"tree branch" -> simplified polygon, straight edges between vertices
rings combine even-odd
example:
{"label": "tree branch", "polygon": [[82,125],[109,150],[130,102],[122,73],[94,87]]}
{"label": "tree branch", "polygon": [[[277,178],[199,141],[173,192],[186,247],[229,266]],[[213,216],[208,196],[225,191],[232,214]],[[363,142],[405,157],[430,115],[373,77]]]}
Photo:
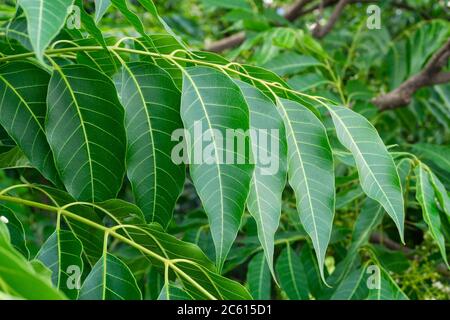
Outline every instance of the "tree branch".
{"label": "tree branch", "polygon": [[297,0],[296,2],[289,7],[288,8],[285,13],[284,16],[288,21],[294,21],[299,17],[301,16],[305,5],[309,2],[311,1],[309,0]]}
{"label": "tree branch", "polygon": [[442,69],[445,67],[450,56],[450,38],[445,45],[433,55],[425,68],[419,73],[413,76],[407,80],[396,89],[388,93],[375,98],[372,102],[381,110],[387,110],[407,106],[410,102],[415,92],[424,87],[439,84],[445,83],[450,81],[450,72],[442,72]]}
{"label": "tree branch", "polygon": [[[222,39],[216,42],[214,42],[207,46],[206,49],[208,51],[217,52],[221,52],[227,49],[233,48],[242,44],[245,40],[246,36],[245,32],[240,32]],[[298,0],[290,6],[286,11],[284,17],[289,21],[294,21],[303,14],[303,7],[312,0]]]}
{"label": "tree branch", "polygon": [[316,25],[312,32],[313,36],[320,39],[326,36],[332,29],[342,13],[345,7],[349,2],[349,0],[340,0],[334,9],[334,10],[327,23],[323,26],[322,27],[318,21]]}

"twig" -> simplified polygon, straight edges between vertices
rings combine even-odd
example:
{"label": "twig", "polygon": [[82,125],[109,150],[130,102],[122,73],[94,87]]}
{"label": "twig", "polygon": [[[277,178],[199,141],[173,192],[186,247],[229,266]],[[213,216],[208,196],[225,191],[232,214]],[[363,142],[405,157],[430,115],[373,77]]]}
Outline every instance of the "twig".
{"label": "twig", "polygon": [[438,50],[430,60],[425,68],[419,73],[413,76],[407,80],[396,89],[386,94],[380,96],[374,99],[373,102],[380,110],[387,110],[407,106],[411,101],[413,94],[421,88],[428,86],[445,83],[450,81],[450,72],[443,72],[442,70],[447,64],[450,54],[450,38],[445,45],[439,50]]}
{"label": "twig", "polygon": [[[227,49],[233,48],[242,44],[245,40],[246,36],[245,32],[240,32],[222,39],[216,42],[211,43],[210,45],[206,47],[207,51],[217,52],[221,52]],[[298,0],[288,8],[283,16],[289,21],[294,21],[303,14],[303,7],[312,0]]]}
{"label": "twig", "polygon": [[319,22],[316,25],[312,32],[314,37],[319,38],[319,39],[325,37],[332,29],[342,13],[345,7],[349,2],[349,0],[340,0],[336,6],[333,12],[325,26],[321,26]]}

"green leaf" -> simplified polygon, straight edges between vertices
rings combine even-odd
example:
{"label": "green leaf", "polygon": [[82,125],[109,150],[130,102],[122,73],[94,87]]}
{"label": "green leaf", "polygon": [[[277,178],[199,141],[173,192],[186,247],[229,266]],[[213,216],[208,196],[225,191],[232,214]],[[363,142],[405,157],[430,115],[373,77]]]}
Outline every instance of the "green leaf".
{"label": "green leaf", "polygon": [[154,267],[150,267],[150,269],[147,274],[147,279],[145,289],[145,299],[148,300],[157,300],[164,286],[164,279],[162,275]]}
{"label": "green leaf", "polygon": [[182,40],[171,28],[165,21],[158,13],[157,9],[153,1],[154,0],[138,0],[138,1],[153,17],[157,19],[160,24],[168,34],[175,38],[182,47],[186,50],[189,50],[185,46]]}
{"label": "green leaf", "polygon": [[368,243],[370,236],[373,231],[381,222],[385,212],[381,206],[376,202],[368,197],[364,203],[359,215],[356,220],[352,236],[352,242],[349,251],[355,251],[363,245]]}
{"label": "green leaf", "polygon": [[85,280],[82,287],[81,287],[79,299],[82,300],[142,300],[142,295],[135,278],[128,267],[119,259],[113,255],[108,253],[105,253],[96,264]]}
{"label": "green leaf", "polygon": [[225,1],[215,0],[201,0],[202,3],[207,6],[224,8],[233,9],[243,9],[247,11],[251,11],[251,7],[247,0],[231,0],[224,2]]}
{"label": "green leaf", "polygon": [[[141,225],[129,227],[124,226],[123,229],[127,233],[128,237],[145,248],[161,256],[171,259],[188,259],[196,263],[204,268],[213,271],[217,270],[216,269],[213,264],[197,246],[193,244],[179,240],[175,237],[165,232],[159,224],[154,223],[147,225]],[[160,271],[163,271],[165,266],[161,261],[150,258],[152,265]]]}
{"label": "green leaf", "polygon": [[82,243],[76,238],[72,232],[64,230],[56,230],[45,242],[40,249],[35,258],[40,261],[52,271],[52,282],[54,286],[64,292],[69,299],[77,299],[81,279],[76,279],[77,275],[76,271],[79,272],[78,276],[81,277],[83,269],[83,261],[81,257],[82,253]]}
{"label": "green leaf", "polygon": [[95,204],[102,209],[97,209],[99,215],[105,215],[116,224],[138,225],[145,224],[145,218],[142,212],[138,207],[133,204],[123,200],[119,199],[112,199],[99,203]]}
{"label": "green leaf", "polygon": [[422,143],[418,143],[413,145],[412,147],[419,157],[425,161],[429,161],[435,165],[448,173],[450,172],[450,148],[449,146],[429,144]]}
{"label": "green leaf", "polygon": [[[64,216],[62,218],[74,235],[81,241],[83,250],[83,255],[92,267],[98,260],[102,256],[103,241],[103,231],[73,219],[69,219]],[[50,202],[58,207],[67,206],[74,203],[76,201],[70,195],[63,191],[44,186],[34,186],[42,191],[50,198]],[[79,216],[100,225],[103,225],[101,220],[95,211],[91,206],[76,205],[68,207],[70,211]]]}
{"label": "green leaf", "polygon": [[50,279],[45,276],[42,272],[37,272],[33,265],[29,262],[17,251],[9,244],[4,233],[7,229],[4,223],[0,222],[0,291],[12,296],[26,299],[37,300],[56,300],[65,299],[64,295],[52,287]]}
{"label": "green leaf", "polygon": [[172,218],[172,214],[177,200],[182,190],[185,179],[185,167],[183,163],[175,164],[170,156],[177,142],[172,141],[172,132],[183,127],[180,115],[180,94],[169,75],[163,70],[156,66],[146,62],[124,64],[121,76],[121,82],[120,95],[122,103],[125,108],[125,122],[128,143],[127,158],[127,174],[132,186],[135,199],[137,204],[143,211],[147,221],[160,223],[163,227],[167,227]]}
{"label": "green leaf", "polygon": [[52,284],[52,280],[51,279],[52,275],[52,271],[45,266],[41,261],[34,259],[30,261],[30,263],[36,273],[41,275],[48,279],[48,283]]}
{"label": "green leaf", "polygon": [[125,131],[123,123],[124,116],[123,109],[120,104],[113,84],[109,78],[97,71],[88,67],[79,65],[72,65],[63,67],[56,66],[49,84],[48,103],[48,112],[46,122],[47,139],[55,155],[55,161],[62,179],[69,193],[78,200],[85,201],[103,201],[115,197],[120,189],[125,169],[125,152],[126,144]]}
{"label": "green leaf", "polygon": [[266,260],[263,252],[262,252],[255,255],[251,260],[248,267],[247,276],[247,281],[250,293],[254,299],[259,300],[270,300],[271,296],[271,280],[270,271]]}
{"label": "green leaf", "polygon": [[368,294],[367,277],[366,268],[362,267],[351,272],[340,284],[332,296],[330,300],[362,300],[366,298]]}
{"label": "green leaf", "polygon": [[[80,11],[81,25],[83,29],[85,29],[92,38],[93,39],[82,39],[85,40],[95,40],[97,44],[101,45],[105,50],[104,54],[107,55],[110,60],[113,60],[113,54],[108,50],[107,45],[108,45],[101,31],[97,26],[96,23],[89,13],[87,13],[85,9],[83,4],[83,0],[75,0],[75,4],[81,9]],[[95,52],[90,53],[84,52],[84,54],[89,55],[94,55],[95,57]]]}
{"label": "green leaf", "polygon": [[111,1],[109,0],[95,0],[95,22],[98,23],[99,23],[101,19],[111,5]]}
{"label": "green leaf", "polygon": [[5,33],[7,38],[17,40],[23,47],[30,51],[33,51],[27,31],[27,22],[25,17],[17,17],[10,21],[5,29]]}
{"label": "green leaf", "polygon": [[352,240],[350,246],[344,259],[337,265],[335,270],[327,280],[331,285],[337,284],[348,275],[358,258],[358,252],[360,248],[368,243],[370,238],[370,235],[381,222],[385,212],[382,206],[377,202],[367,197],[355,222],[352,235]]}
{"label": "green leaf", "polygon": [[10,234],[8,227],[6,226],[7,222],[3,221],[5,220],[4,219],[0,220],[0,245],[6,246],[10,246],[11,237]]}
{"label": "green leaf", "polygon": [[[249,112],[238,86],[227,76],[211,68],[201,67],[194,67],[184,70],[181,111],[184,125],[195,143],[190,145],[189,155],[191,176],[204,208],[208,216],[216,251],[216,262],[220,271],[233,242],[237,235],[249,190],[251,176],[254,166],[250,164],[247,154],[243,155],[223,143],[223,139],[226,135],[225,129],[241,130],[236,132],[237,139],[248,141],[243,132],[249,130]],[[197,132],[209,134],[209,144],[205,146],[204,139],[195,137]],[[232,164],[225,163],[225,155],[232,157]],[[197,126],[201,126],[200,130],[196,130]]]}
{"label": "green leaf", "polygon": [[168,283],[162,288],[157,300],[176,300],[174,301],[181,300],[193,300],[193,298],[186,292],[182,289],[170,283]]}
{"label": "green leaf", "polygon": [[359,185],[356,186],[350,189],[348,189],[338,193],[336,197],[336,210],[345,208],[346,207],[355,203],[355,199],[356,200],[364,195],[364,193]]}
{"label": "green leaf", "polygon": [[[147,225],[123,225],[123,221],[116,222],[118,219],[113,219],[120,228],[116,229],[122,234],[146,250],[152,252],[151,256],[146,252],[141,251],[151,263],[153,267],[161,273],[165,275],[165,264],[159,259],[154,256],[156,255],[169,260],[173,263],[172,267],[179,271],[169,270],[169,277],[177,276],[184,288],[189,294],[197,299],[206,299],[211,297],[205,294],[205,290],[211,295],[217,299],[252,299],[247,290],[243,286],[236,282],[223,277],[216,273],[216,269],[214,265],[196,245],[178,240],[177,238],[165,232],[160,225],[155,223]],[[189,279],[180,275],[181,272],[189,277]]]}
{"label": "green leaf", "polygon": [[26,259],[30,259],[30,253],[26,243],[26,239],[25,232],[24,228],[21,222],[17,217],[13,210],[5,206],[0,204],[0,217],[4,217],[8,220],[7,227],[9,231],[11,245],[23,255]]}
{"label": "green leaf", "polygon": [[436,242],[438,246],[443,259],[449,268],[446,252],[445,243],[445,239],[441,229],[442,227],[438,207],[436,206],[435,199],[436,196],[429,175],[423,165],[419,164],[415,169],[415,173],[417,181],[416,186],[416,198],[422,208],[423,217],[429,228],[430,233],[432,237]]}
{"label": "green leaf", "polygon": [[18,0],[18,3],[23,9],[27,18],[28,26],[28,32],[31,43],[38,59],[43,63],[43,57],[44,51],[54,38],[56,37],[63,26],[69,13],[69,9],[73,3],[73,0],[60,0],[56,1],[52,0]]}
{"label": "green leaf", "polygon": [[276,268],[280,285],[290,300],[309,300],[307,277],[306,279],[306,273],[299,257],[295,251],[288,245],[280,254],[276,264]]}
{"label": "green leaf", "polygon": [[19,147],[15,147],[10,150],[6,152],[0,154],[0,168],[3,169],[11,169],[24,168],[28,168],[32,167],[28,159]]}
{"label": "green leaf", "polygon": [[324,283],[321,279],[320,269],[311,247],[309,243],[305,243],[301,249],[300,254],[300,260],[303,266],[307,280],[309,291],[311,295],[317,299],[319,299],[323,293],[327,288]]}
{"label": "green leaf", "polygon": [[429,176],[434,189],[434,191],[439,202],[440,206],[450,220],[450,197],[445,187],[435,174],[430,170],[428,170]]}
{"label": "green leaf", "polygon": [[285,76],[295,74],[305,70],[306,68],[319,66],[322,64],[317,60],[310,56],[300,55],[296,53],[292,52],[288,52],[277,55],[262,66],[276,73],[281,76]]}
{"label": "green leaf", "polygon": [[330,239],[334,214],[335,198],[333,157],[325,128],[319,120],[308,108],[294,101],[279,99],[278,106],[284,120],[286,130],[288,149],[288,173],[289,183],[296,194],[297,208],[302,224],[312,241],[318,261],[321,278],[325,280],[323,269],[327,247]]}
{"label": "green leaf", "polygon": [[54,163],[53,156],[46,138],[44,128],[44,121],[46,114],[46,96],[49,79],[49,75],[43,70],[33,64],[26,62],[13,62],[0,67],[0,96],[2,97],[0,101],[0,123],[21,149],[34,167],[36,167],[44,176],[55,184],[59,184],[59,178]]}
{"label": "green leaf", "polygon": [[403,292],[385,269],[379,266],[380,270],[377,274],[378,276],[377,283],[379,283],[379,288],[370,289],[369,291],[368,300],[409,300],[405,293]]}
{"label": "green leaf", "polygon": [[[90,51],[83,51],[77,53],[77,63],[86,65],[102,72],[109,76],[115,75],[119,69],[119,63],[118,59],[114,57],[112,53],[106,49],[102,50]],[[109,46],[115,45],[116,39],[112,38],[107,39],[100,43],[94,38],[87,38],[74,41],[78,46],[97,46],[100,44],[103,46],[111,45]]]}
{"label": "green leaf", "polygon": [[394,221],[398,229],[402,242],[404,242],[404,204],[402,190],[397,170],[393,160],[376,130],[369,121],[362,116],[347,108],[336,106],[329,106],[328,109],[332,117],[339,141],[352,153],[357,166],[362,188],[367,195],[381,204]]}
{"label": "green leaf", "polygon": [[279,113],[272,101],[259,90],[241,81],[236,81],[242,91],[250,111],[250,126],[251,130],[255,130],[255,135],[251,137],[252,147],[252,151],[255,158],[255,166],[250,187],[250,192],[247,201],[248,210],[256,221],[258,230],[258,236],[264,251],[270,271],[274,276],[273,265],[274,239],[275,233],[278,227],[281,214],[282,194],[286,184],[287,150],[284,125]]}
{"label": "green leaf", "polygon": [[[136,39],[134,46],[140,50],[149,51],[164,54],[170,54],[175,51],[184,48],[179,43],[173,36],[165,34],[153,34],[148,36],[151,38],[152,43],[150,43],[143,37]],[[182,89],[182,71],[177,67],[179,66],[174,65],[169,61],[165,59],[156,57],[151,57],[144,55],[140,56],[140,60],[155,63],[163,69],[168,73],[169,73],[178,89]],[[178,51],[176,55],[178,57],[184,57],[187,55],[183,52]],[[179,61],[180,65],[185,66],[186,63]]]}

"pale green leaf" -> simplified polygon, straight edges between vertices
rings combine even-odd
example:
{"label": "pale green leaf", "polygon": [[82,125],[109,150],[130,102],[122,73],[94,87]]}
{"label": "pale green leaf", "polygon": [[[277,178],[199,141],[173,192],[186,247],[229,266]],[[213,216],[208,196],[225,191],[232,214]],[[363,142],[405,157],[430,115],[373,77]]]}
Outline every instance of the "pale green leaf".
{"label": "pale green leaf", "polygon": [[18,3],[24,11],[27,18],[29,37],[37,57],[42,62],[44,51],[51,42],[58,34],[65,22],[66,18],[70,13],[69,9],[73,3],[74,0],[18,0]]}
{"label": "pale green leaf", "polygon": [[450,172],[450,147],[443,145],[437,145],[431,144],[419,143],[412,146],[413,150],[416,152],[417,156],[425,161],[429,161],[435,165],[448,173]]}
{"label": "pale green leaf", "polygon": [[95,22],[98,23],[99,23],[101,19],[108,9],[111,4],[111,1],[109,0],[95,0]]}
{"label": "pale green leaf", "polygon": [[302,224],[312,241],[318,261],[322,279],[324,279],[323,267],[327,248],[330,239],[334,214],[335,198],[333,158],[325,128],[318,118],[306,107],[294,101],[279,99],[278,106],[284,120],[286,130],[288,149],[288,173],[289,183],[295,192],[298,210]]}
{"label": "pale green leaf", "polygon": [[332,117],[339,141],[353,154],[358,170],[362,188],[367,195],[381,204],[394,221],[398,229],[402,242],[404,234],[404,221],[405,217],[403,195],[398,173],[393,160],[376,130],[369,121],[362,116],[347,108],[336,106],[329,106],[328,109]]}
{"label": "pale green leaf", "polygon": [[[226,135],[225,129],[241,129],[236,132],[237,139],[248,141],[248,137],[245,137],[244,132],[249,129],[249,111],[239,88],[232,80],[225,75],[211,68],[201,67],[194,67],[184,70],[181,111],[184,124],[194,142],[189,145],[190,172],[193,181],[209,219],[212,234],[216,249],[216,261],[220,271],[233,242],[237,235],[249,190],[250,181],[254,166],[250,163],[247,155],[237,154],[236,150],[231,148],[224,142]],[[202,138],[196,137],[196,131],[208,133],[210,137],[207,145]],[[232,157],[231,165],[225,162],[227,156]],[[196,126],[201,126],[200,130],[195,130]]]}
{"label": "pale green leaf", "polygon": [[321,63],[313,57],[309,56],[302,55],[292,52],[288,52],[277,55],[266,63],[265,62],[264,67],[276,73],[281,76],[291,75],[303,71],[307,68],[312,67],[316,67],[321,65]]}
{"label": "pale green leaf", "polygon": [[415,169],[415,173],[417,181],[416,186],[416,198],[422,207],[423,219],[427,223],[431,235],[437,244],[443,259],[448,266],[445,244],[445,239],[442,230],[442,226],[439,213],[439,210],[435,202],[436,196],[428,173],[422,164],[419,164]]}
{"label": "pale green leaf", "polygon": [[258,229],[258,237],[263,248],[270,270],[274,276],[273,267],[274,237],[279,224],[281,213],[281,207],[282,193],[286,185],[287,149],[285,135],[284,123],[273,102],[259,90],[243,82],[239,81],[237,83],[241,89],[250,111],[250,127],[254,132],[254,136],[251,136],[252,150],[255,161],[255,166],[250,187],[250,192],[247,201],[247,206],[249,211],[256,221]]}
{"label": "pale green leaf", "polygon": [[434,191],[439,202],[440,206],[450,220],[450,197],[445,187],[435,174],[430,170],[428,170],[430,177],[431,182],[434,188]]}

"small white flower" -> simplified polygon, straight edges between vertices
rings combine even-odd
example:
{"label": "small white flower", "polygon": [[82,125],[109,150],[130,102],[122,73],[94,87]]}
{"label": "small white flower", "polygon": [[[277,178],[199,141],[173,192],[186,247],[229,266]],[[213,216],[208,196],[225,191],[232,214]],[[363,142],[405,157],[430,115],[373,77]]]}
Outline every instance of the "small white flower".
{"label": "small white flower", "polygon": [[0,216],[0,221],[6,224],[10,221],[4,216]]}

